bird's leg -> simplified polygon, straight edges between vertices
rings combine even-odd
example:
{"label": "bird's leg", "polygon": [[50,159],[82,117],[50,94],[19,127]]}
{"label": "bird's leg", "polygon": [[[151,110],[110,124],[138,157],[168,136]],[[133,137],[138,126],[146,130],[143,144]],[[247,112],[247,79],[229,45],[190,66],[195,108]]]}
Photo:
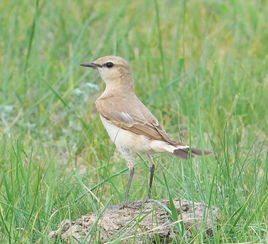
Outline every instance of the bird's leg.
{"label": "bird's leg", "polygon": [[131,185],[134,174],[134,162],[132,156],[132,152],[127,148],[123,147],[119,147],[119,150],[121,154],[122,154],[125,159],[127,163],[127,165],[129,169],[129,176],[127,185],[126,189],[124,202],[122,206],[119,208],[125,208],[127,206],[128,202],[128,198],[129,192]]}
{"label": "bird's leg", "polygon": [[131,185],[134,174],[134,167],[129,167],[129,176],[128,183],[126,189],[125,196],[124,205],[126,206],[128,202],[128,198],[129,192]]}
{"label": "bird's leg", "polygon": [[149,186],[148,193],[146,201],[150,200],[151,198],[151,191],[152,187],[153,179],[155,168],[155,164],[154,164],[152,156],[148,154],[147,157],[148,155],[148,159],[150,166],[150,171]]}
{"label": "bird's leg", "polygon": [[129,177],[125,193],[125,197],[123,205],[122,203],[119,208],[122,209],[123,209],[128,206],[128,198],[129,192],[131,185],[134,174],[134,167],[129,167]]}

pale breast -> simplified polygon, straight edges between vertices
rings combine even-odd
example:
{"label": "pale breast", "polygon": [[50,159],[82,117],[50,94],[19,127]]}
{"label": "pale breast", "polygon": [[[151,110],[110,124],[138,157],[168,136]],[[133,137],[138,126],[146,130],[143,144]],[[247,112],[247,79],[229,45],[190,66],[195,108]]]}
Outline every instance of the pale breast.
{"label": "pale breast", "polygon": [[150,141],[146,136],[140,135],[138,135],[129,131],[122,129],[116,126],[100,115],[101,120],[110,137],[112,141],[118,148],[123,147],[130,149],[133,152],[151,152]]}

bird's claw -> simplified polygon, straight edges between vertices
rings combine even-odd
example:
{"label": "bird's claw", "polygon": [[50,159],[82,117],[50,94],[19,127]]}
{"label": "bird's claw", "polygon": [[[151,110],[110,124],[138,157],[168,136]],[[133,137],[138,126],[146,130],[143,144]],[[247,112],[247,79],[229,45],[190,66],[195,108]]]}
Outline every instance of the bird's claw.
{"label": "bird's claw", "polygon": [[128,206],[128,202],[124,202],[124,203],[119,205],[119,210],[121,210],[127,207]]}
{"label": "bird's claw", "polygon": [[153,199],[151,197],[147,197],[144,201],[144,203],[147,203],[152,201]]}
{"label": "bird's claw", "polygon": [[124,208],[135,209],[140,209],[141,205],[142,205],[146,202],[148,201],[146,200],[140,200],[142,201],[130,202],[124,202],[123,204],[119,205],[119,210],[126,209]]}

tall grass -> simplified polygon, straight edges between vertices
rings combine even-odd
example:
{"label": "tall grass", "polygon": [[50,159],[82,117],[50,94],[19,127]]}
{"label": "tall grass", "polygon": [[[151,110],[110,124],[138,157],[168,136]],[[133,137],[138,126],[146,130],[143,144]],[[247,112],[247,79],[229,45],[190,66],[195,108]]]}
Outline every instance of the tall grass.
{"label": "tall grass", "polygon": [[[126,164],[114,150],[95,110],[94,101],[104,87],[96,73],[79,67],[80,62],[93,60],[98,57],[110,54],[119,55],[129,60],[133,69],[137,94],[146,103],[172,136],[199,147],[214,150],[213,156],[185,161],[166,155],[156,156],[157,168],[153,191],[154,199],[180,197],[217,206],[221,209],[221,218],[214,237],[206,239],[201,230],[197,230],[191,242],[264,242],[267,237],[268,221],[267,217],[268,177],[267,147],[268,143],[268,72],[268,48],[267,1],[256,0],[248,1],[239,0],[231,1],[196,0],[162,1],[83,1],[1,0],[0,5],[0,69],[1,73],[0,98],[0,243],[40,243],[49,242],[47,235],[65,218],[75,219],[88,212],[101,211],[108,204],[117,204],[123,200],[127,174]],[[131,200],[146,198],[148,169],[144,156],[140,155],[136,162],[137,169],[130,195]]]}

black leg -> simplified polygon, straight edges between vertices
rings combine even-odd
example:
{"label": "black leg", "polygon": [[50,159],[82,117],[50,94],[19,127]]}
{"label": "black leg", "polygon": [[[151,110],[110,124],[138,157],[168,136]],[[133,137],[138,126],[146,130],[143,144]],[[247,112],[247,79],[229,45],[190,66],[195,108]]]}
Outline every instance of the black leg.
{"label": "black leg", "polygon": [[129,177],[127,186],[125,194],[125,201],[124,205],[126,205],[128,202],[128,198],[129,192],[131,185],[134,173],[134,167],[130,168],[129,169]]}
{"label": "black leg", "polygon": [[151,156],[150,155],[146,155],[148,156],[148,160],[150,164],[150,174],[149,183],[149,187],[148,191],[147,200],[151,199],[151,192],[153,180],[155,168],[155,165]]}
{"label": "black leg", "polygon": [[153,163],[150,167],[150,173],[149,186],[147,198],[148,200],[151,199],[151,192],[153,180],[154,173],[155,169],[155,165]]}

